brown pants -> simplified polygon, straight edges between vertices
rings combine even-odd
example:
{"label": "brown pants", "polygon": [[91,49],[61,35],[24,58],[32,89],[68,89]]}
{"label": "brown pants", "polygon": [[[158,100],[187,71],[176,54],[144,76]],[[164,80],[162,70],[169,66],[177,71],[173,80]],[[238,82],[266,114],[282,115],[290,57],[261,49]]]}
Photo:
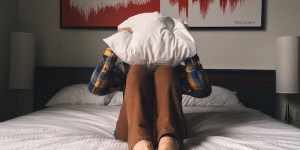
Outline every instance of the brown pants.
{"label": "brown pants", "polygon": [[160,66],[154,73],[142,65],[133,65],[130,69],[127,75],[125,92],[124,93],[124,99],[116,126],[115,137],[120,140],[127,141],[129,149],[133,149],[135,144],[142,140],[147,140],[152,142],[156,146],[162,136],[167,135],[177,139],[180,147],[186,134],[186,125],[182,109],[182,96],[180,83],[172,67],[166,66]]}

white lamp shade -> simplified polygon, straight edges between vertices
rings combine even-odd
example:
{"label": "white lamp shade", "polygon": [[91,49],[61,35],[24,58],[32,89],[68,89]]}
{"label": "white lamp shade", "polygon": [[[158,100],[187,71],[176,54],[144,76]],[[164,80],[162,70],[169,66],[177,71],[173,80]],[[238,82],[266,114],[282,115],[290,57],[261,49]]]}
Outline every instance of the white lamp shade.
{"label": "white lamp shade", "polygon": [[276,39],[276,89],[277,93],[299,93],[299,37],[295,36],[283,36],[285,37],[280,37]]}
{"label": "white lamp shade", "polygon": [[34,72],[35,56],[36,41],[34,35],[30,33],[20,32],[12,32],[11,34],[10,65],[9,87],[15,89],[32,89],[33,85]]}

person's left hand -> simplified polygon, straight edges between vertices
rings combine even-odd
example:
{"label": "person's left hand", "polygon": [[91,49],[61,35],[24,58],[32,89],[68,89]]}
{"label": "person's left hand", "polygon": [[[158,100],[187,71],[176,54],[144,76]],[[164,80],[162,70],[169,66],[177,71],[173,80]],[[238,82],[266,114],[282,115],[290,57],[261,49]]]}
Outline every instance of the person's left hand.
{"label": "person's left hand", "polygon": [[118,29],[118,32],[126,31],[130,33],[131,35],[133,33],[132,29],[129,27],[126,27]]}

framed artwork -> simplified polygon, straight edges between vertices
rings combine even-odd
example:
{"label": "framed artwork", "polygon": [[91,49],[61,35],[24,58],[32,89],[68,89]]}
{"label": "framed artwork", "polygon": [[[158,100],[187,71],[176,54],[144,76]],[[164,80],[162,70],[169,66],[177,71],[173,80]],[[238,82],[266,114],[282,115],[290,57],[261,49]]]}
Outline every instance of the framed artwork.
{"label": "framed artwork", "polygon": [[187,21],[190,27],[262,27],[262,10],[263,0],[60,0],[61,4],[61,21],[61,28],[92,28],[115,27],[125,20],[129,17],[141,13],[158,11],[162,14]]}

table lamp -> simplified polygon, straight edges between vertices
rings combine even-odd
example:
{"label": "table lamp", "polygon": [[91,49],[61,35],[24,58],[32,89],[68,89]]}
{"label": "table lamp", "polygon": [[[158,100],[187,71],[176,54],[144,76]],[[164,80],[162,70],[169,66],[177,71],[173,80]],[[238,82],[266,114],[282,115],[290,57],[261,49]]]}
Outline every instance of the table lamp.
{"label": "table lamp", "polygon": [[23,101],[22,92],[24,92],[24,90],[32,89],[33,87],[34,70],[35,62],[35,52],[36,42],[35,37],[32,33],[20,32],[12,32],[11,34],[10,61],[9,83],[9,88],[18,90],[18,94],[21,107],[20,109],[20,113],[23,114]]}
{"label": "table lamp", "polygon": [[289,123],[289,95],[299,93],[299,37],[297,36],[286,36],[282,37],[278,37],[276,40],[276,92],[280,94],[285,99],[286,103],[286,111],[285,109],[286,117],[286,123]]}

